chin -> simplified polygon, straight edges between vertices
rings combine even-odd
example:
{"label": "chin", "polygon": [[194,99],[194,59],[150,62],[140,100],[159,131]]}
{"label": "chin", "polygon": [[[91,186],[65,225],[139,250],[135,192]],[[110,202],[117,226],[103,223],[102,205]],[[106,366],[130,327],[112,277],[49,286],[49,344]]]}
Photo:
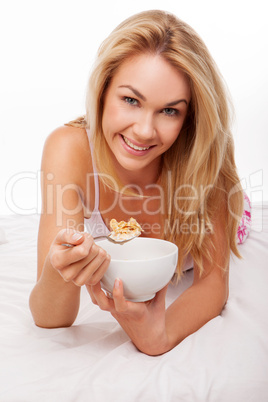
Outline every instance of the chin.
{"label": "chin", "polygon": [[146,168],[147,165],[144,166],[144,165],[138,162],[128,163],[120,163],[118,160],[119,165],[125,170],[130,172],[134,172],[136,171],[138,172],[144,168]]}

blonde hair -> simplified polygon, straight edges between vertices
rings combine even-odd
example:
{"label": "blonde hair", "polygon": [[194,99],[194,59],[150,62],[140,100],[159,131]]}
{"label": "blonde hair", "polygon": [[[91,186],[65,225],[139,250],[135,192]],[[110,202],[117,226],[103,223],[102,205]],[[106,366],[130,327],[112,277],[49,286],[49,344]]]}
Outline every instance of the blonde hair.
{"label": "blonde hair", "polygon": [[[188,77],[191,90],[191,100],[184,124],[174,144],[162,156],[163,167],[160,181],[166,196],[164,222],[168,222],[168,227],[163,227],[163,237],[179,245],[179,258],[177,272],[179,278],[182,271],[184,259],[189,252],[197,264],[201,274],[203,270],[203,257],[210,258],[211,242],[210,234],[213,230],[213,221],[220,208],[224,208],[226,215],[226,235],[229,250],[239,257],[236,241],[236,233],[243,210],[243,195],[236,169],[234,158],[234,147],[231,129],[231,105],[225,85],[216,65],[204,43],[192,28],[172,14],[163,11],[153,10],[139,13],[121,23],[100,46],[96,62],[91,75],[87,94],[86,115],[78,124],[90,128],[98,170],[103,173],[111,174],[114,168],[111,164],[110,151],[102,132],[102,118],[104,94],[111,80],[119,67],[127,58],[144,53],[158,54]],[[181,228],[198,226],[197,232],[186,233],[178,229],[178,222]],[[179,208],[175,207],[173,196],[179,192],[180,198]],[[200,188],[200,194],[196,198],[192,193]]]}

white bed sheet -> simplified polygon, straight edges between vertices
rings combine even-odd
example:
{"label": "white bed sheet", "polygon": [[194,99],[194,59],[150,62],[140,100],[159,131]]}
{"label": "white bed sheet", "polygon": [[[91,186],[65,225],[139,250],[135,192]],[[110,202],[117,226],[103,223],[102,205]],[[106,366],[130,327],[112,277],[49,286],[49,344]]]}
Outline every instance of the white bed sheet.
{"label": "white bed sheet", "polygon": [[[232,259],[230,269],[230,294],[228,303],[221,315],[212,320],[169,352],[161,356],[151,357],[139,352],[111,315],[92,304],[86,290],[82,289],[80,312],[74,325],[70,328],[42,329],[34,325],[28,306],[28,298],[36,277],[36,240],[39,216],[0,216],[0,226],[4,231],[8,242],[0,246],[0,402],[60,402],[108,401],[137,402],[192,402],[196,401],[213,402],[268,402],[268,205],[262,207],[253,206],[253,225],[250,235],[245,244],[239,246],[244,260]],[[192,272],[189,271],[179,286],[170,286],[167,295],[167,304],[171,303],[192,281]]]}

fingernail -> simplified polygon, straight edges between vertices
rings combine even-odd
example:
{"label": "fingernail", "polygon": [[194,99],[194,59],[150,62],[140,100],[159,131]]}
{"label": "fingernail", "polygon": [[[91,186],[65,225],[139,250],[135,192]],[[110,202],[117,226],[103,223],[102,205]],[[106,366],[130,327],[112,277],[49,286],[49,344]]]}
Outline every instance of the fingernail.
{"label": "fingernail", "polygon": [[82,234],[78,232],[77,232],[73,234],[72,239],[72,240],[76,241],[82,238],[83,234]]}
{"label": "fingernail", "polygon": [[120,285],[120,283],[119,279],[115,279],[114,286],[115,289],[119,289]]}

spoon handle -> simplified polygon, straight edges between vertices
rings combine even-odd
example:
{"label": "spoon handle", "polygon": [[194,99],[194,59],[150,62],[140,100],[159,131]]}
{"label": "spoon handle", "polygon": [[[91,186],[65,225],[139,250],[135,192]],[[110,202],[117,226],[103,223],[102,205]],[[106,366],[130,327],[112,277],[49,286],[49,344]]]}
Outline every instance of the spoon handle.
{"label": "spoon handle", "polygon": [[[108,235],[104,236],[106,235],[98,236],[94,237],[94,240],[101,238],[105,238],[110,239],[109,236],[110,234]],[[64,246],[70,248],[74,247],[75,245],[67,243],[62,243],[61,246]]]}

